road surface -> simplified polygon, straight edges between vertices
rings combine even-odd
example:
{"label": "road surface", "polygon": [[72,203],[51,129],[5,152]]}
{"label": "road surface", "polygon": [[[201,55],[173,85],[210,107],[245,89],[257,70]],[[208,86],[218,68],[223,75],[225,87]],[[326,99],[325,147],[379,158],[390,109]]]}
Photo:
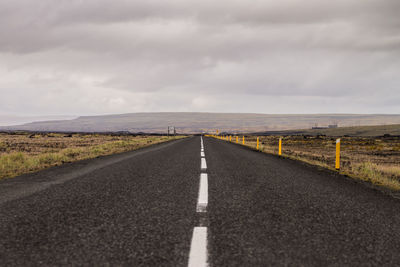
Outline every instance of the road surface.
{"label": "road surface", "polygon": [[205,266],[326,266],[365,266],[400,265],[400,201],[342,176],[293,161],[253,151],[242,146],[215,139],[208,138],[192,137],[131,152],[64,165],[37,173],[0,181],[0,266],[44,265]]}

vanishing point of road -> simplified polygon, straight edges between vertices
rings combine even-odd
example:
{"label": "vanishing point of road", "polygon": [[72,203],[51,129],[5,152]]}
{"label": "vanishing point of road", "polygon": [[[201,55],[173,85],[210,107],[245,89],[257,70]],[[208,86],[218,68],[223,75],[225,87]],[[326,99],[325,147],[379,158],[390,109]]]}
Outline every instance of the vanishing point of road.
{"label": "vanishing point of road", "polygon": [[0,266],[52,266],[56,265],[131,266],[328,266],[400,266],[400,200],[331,172],[297,162],[253,151],[245,147],[216,139],[197,136],[153,146],[135,151],[54,167],[41,172],[0,181]]}

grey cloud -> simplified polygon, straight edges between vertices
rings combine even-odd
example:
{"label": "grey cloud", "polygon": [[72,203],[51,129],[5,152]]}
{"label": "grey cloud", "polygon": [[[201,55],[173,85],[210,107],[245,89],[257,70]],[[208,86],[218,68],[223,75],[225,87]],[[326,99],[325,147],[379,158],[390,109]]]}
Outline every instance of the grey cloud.
{"label": "grey cloud", "polygon": [[355,102],[346,112],[400,112],[391,101],[399,97],[400,41],[400,2],[396,0],[381,1],[375,0],[347,0],[331,1],[303,0],[265,1],[224,1],[150,0],[143,1],[69,0],[47,0],[39,1],[17,0],[0,1],[0,76],[0,90],[9,96],[0,100],[0,113],[21,112],[19,107],[23,105],[28,112],[55,114],[103,113],[145,111],[235,111],[234,107],[241,111],[252,112],[277,112],[276,101],[282,101],[286,109],[301,109],[301,113],[338,111],[337,104],[347,98],[346,103]]}

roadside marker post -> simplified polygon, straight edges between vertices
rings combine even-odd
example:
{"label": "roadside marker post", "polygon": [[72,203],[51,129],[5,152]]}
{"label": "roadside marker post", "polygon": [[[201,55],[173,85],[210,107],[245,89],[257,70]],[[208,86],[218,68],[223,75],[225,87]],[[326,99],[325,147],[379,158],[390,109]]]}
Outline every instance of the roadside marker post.
{"label": "roadside marker post", "polygon": [[280,157],[282,154],[282,138],[279,138],[279,150],[278,153]]}
{"label": "roadside marker post", "polygon": [[337,139],[336,142],[336,159],[335,166],[336,170],[339,170],[340,168],[340,144],[341,140],[339,139]]}
{"label": "roadside marker post", "polygon": [[232,142],[232,136],[229,136],[229,141]]}
{"label": "roadside marker post", "polygon": [[255,149],[259,150],[259,137],[257,137],[257,148]]}
{"label": "roadside marker post", "polygon": [[236,143],[239,143],[239,138],[240,137],[236,136]]}
{"label": "roadside marker post", "polygon": [[245,143],[245,137],[243,135],[242,142],[243,146]]}

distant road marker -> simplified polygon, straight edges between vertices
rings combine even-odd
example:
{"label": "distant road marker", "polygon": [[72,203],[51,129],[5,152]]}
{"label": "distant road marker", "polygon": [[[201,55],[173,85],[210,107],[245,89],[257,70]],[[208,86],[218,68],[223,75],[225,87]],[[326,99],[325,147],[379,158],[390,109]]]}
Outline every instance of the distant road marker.
{"label": "distant road marker", "polygon": [[201,170],[206,170],[207,168],[206,159],[205,158],[201,158]]}
{"label": "distant road marker", "polygon": [[207,243],[207,227],[195,227],[193,231],[190,250],[188,267],[204,267],[208,266]]}
{"label": "distant road marker", "polygon": [[201,151],[201,157],[205,157],[205,155],[204,151]]}
{"label": "distant road marker", "polygon": [[205,173],[201,173],[200,176],[200,181],[199,190],[198,201],[196,209],[197,212],[206,212],[208,203],[208,175]]}

